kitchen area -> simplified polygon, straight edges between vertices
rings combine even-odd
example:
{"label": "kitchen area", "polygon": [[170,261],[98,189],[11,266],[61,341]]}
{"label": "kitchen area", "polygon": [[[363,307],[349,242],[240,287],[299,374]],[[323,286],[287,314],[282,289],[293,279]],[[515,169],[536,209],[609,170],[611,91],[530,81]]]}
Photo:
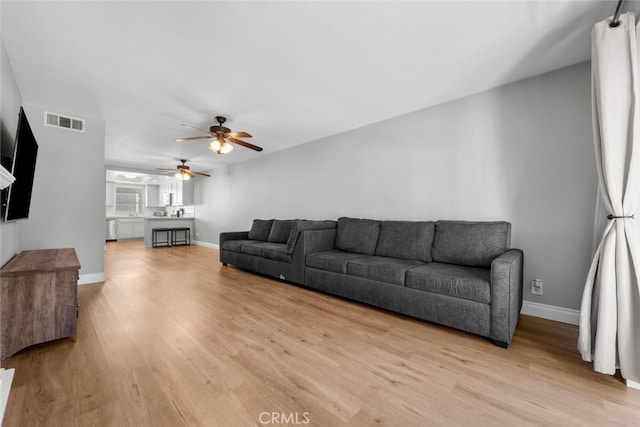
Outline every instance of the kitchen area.
{"label": "kitchen area", "polygon": [[128,171],[106,170],[106,204],[105,241],[144,239],[145,246],[152,247],[152,228],[189,228],[190,237],[194,238],[194,189],[193,180],[184,180],[178,179],[172,175],[165,175]]}

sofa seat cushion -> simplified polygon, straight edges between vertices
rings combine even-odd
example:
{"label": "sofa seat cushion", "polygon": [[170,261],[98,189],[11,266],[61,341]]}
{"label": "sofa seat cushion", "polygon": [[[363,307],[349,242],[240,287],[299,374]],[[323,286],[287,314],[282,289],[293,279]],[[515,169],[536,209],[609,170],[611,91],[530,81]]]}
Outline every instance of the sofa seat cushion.
{"label": "sofa seat cushion", "polygon": [[407,287],[465,299],[485,303],[491,303],[490,275],[491,273],[490,269],[478,268],[432,262],[409,270],[406,274],[406,279],[405,286]]}
{"label": "sofa seat cushion", "polygon": [[349,260],[347,267],[347,274],[364,278],[401,286],[405,286],[405,273],[410,269],[425,264],[421,261],[375,256],[367,256],[367,257]]}
{"label": "sofa seat cushion", "polygon": [[435,223],[430,221],[381,221],[379,236],[375,252],[376,256],[390,257],[402,259],[416,260],[426,262],[432,262],[431,251],[435,230]]}
{"label": "sofa seat cushion", "polygon": [[347,274],[347,266],[350,261],[363,257],[363,255],[361,254],[346,252],[338,250],[332,250],[307,254],[305,264],[308,267],[344,274]]}
{"label": "sofa seat cushion", "polygon": [[510,245],[511,223],[502,221],[492,222],[450,221],[437,221],[432,253],[433,261],[443,263],[455,264],[476,267],[490,268],[492,260],[506,251]]}
{"label": "sofa seat cushion", "polygon": [[292,255],[287,252],[287,247],[286,243],[267,243],[262,245],[263,251],[263,257],[272,260],[280,261],[288,263],[292,263]]}
{"label": "sofa seat cushion", "polygon": [[379,235],[380,225],[380,221],[364,219],[341,217],[337,223],[337,231],[335,243],[335,248],[343,251],[370,255],[374,255]]}
{"label": "sofa seat cushion", "polygon": [[241,252],[241,246],[244,244],[260,243],[256,240],[227,240],[229,241],[224,241],[222,247],[223,250],[228,250],[234,252]]}
{"label": "sofa seat cushion", "polygon": [[246,254],[262,257],[263,253],[264,246],[269,244],[266,242],[259,241],[257,242],[250,242],[242,244],[240,248],[240,252]]}

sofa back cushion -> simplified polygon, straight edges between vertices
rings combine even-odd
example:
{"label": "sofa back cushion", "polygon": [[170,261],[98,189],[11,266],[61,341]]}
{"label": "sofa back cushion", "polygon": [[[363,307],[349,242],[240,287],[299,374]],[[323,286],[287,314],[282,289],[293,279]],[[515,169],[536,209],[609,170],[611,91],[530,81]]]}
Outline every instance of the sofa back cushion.
{"label": "sofa back cushion", "polygon": [[389,257],[427,262],[432,262],[431,250],[433,242],[435,230],[435,223],[431,221],[381,221],[380,230],[375,255]]}
{"label": "sofa back cushion", "polygon": [[336,249],[348,252],[359,253],[363,254],[374,255],[379,235],[380,225],[380,221],[365,219],[359,219],[342,217],[338,219],[337,230],[335,245]]}
{"label": "sofa back cushion", "polygon": [[254,219],[252,226],[249,232],[248,238],[251,240],[267,241],[269,236],[273,221],[274,220],[266,220]]}
{"label": "sofa back cushion", "polygon": [[492,260],[500,255],[508,249],[510,244],[511,223],[502,221],[498,222],[443,221],[437,221],[436,226],[432,254],[433,261],[438,262],[476,267],[490,268]]}
{"label": "sofa back cushion", "polygon": [[287,243],[290,234],[295,220],[274,220],[268,237],[268,242],[275,243]]}

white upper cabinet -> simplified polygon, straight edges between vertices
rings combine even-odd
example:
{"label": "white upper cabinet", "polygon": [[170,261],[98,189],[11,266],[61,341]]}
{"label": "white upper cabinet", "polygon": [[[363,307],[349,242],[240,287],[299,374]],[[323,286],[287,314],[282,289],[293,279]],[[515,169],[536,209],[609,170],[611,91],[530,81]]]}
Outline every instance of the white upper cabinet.
{"label": "white upper cabinet", "polygon": [[174,183],[173,188],[173,201],[172,205],[177,206],[190,205],[194,205],[194,186],[193,179],[185,181],[178,180]]}
{"label": "white upper cabinet", "polygon": [[115,183],[113,182],[106,182],[106,206],[114,206],[115,204]]}
{"label": "white upper cabinet", "polygon": [[161,194],[161,184],[147,184],[145,189],[146,193],[146,207],[160,207],[164,206],[164,200]]}

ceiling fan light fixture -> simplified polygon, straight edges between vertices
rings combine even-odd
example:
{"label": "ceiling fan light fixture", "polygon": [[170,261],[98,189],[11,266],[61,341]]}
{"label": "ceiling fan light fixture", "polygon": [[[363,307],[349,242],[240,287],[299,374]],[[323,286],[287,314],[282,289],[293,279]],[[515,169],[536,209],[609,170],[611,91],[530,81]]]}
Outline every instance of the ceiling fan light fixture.
{"label": "ceiling fan light fixture", "polygon": [[218,154],[220,154],[221,148],[222,148],[222,144],[220,140],[217,138],[209,144],[208,149]]}
{"label": "ceiling fan light fixture", "polygon": [[221,147],[219,153],[222,154],[226,154],[230,152],[234,149],[233,145],[227,142],[224,142]]}
{"label": "ceiling fan light fixture", "polygon": [[234,147],[222,137],[218,136],[215,140],[210,143],[208,147],[209,150],[218,154],[226,154],[232,151]]}
{"label": "ceiling fan light fixture", "polygon": [[191,178],[189,174],[184,172],[185,171],[179,171],[175,176],[176,178],[184,181],[188,180]]}

